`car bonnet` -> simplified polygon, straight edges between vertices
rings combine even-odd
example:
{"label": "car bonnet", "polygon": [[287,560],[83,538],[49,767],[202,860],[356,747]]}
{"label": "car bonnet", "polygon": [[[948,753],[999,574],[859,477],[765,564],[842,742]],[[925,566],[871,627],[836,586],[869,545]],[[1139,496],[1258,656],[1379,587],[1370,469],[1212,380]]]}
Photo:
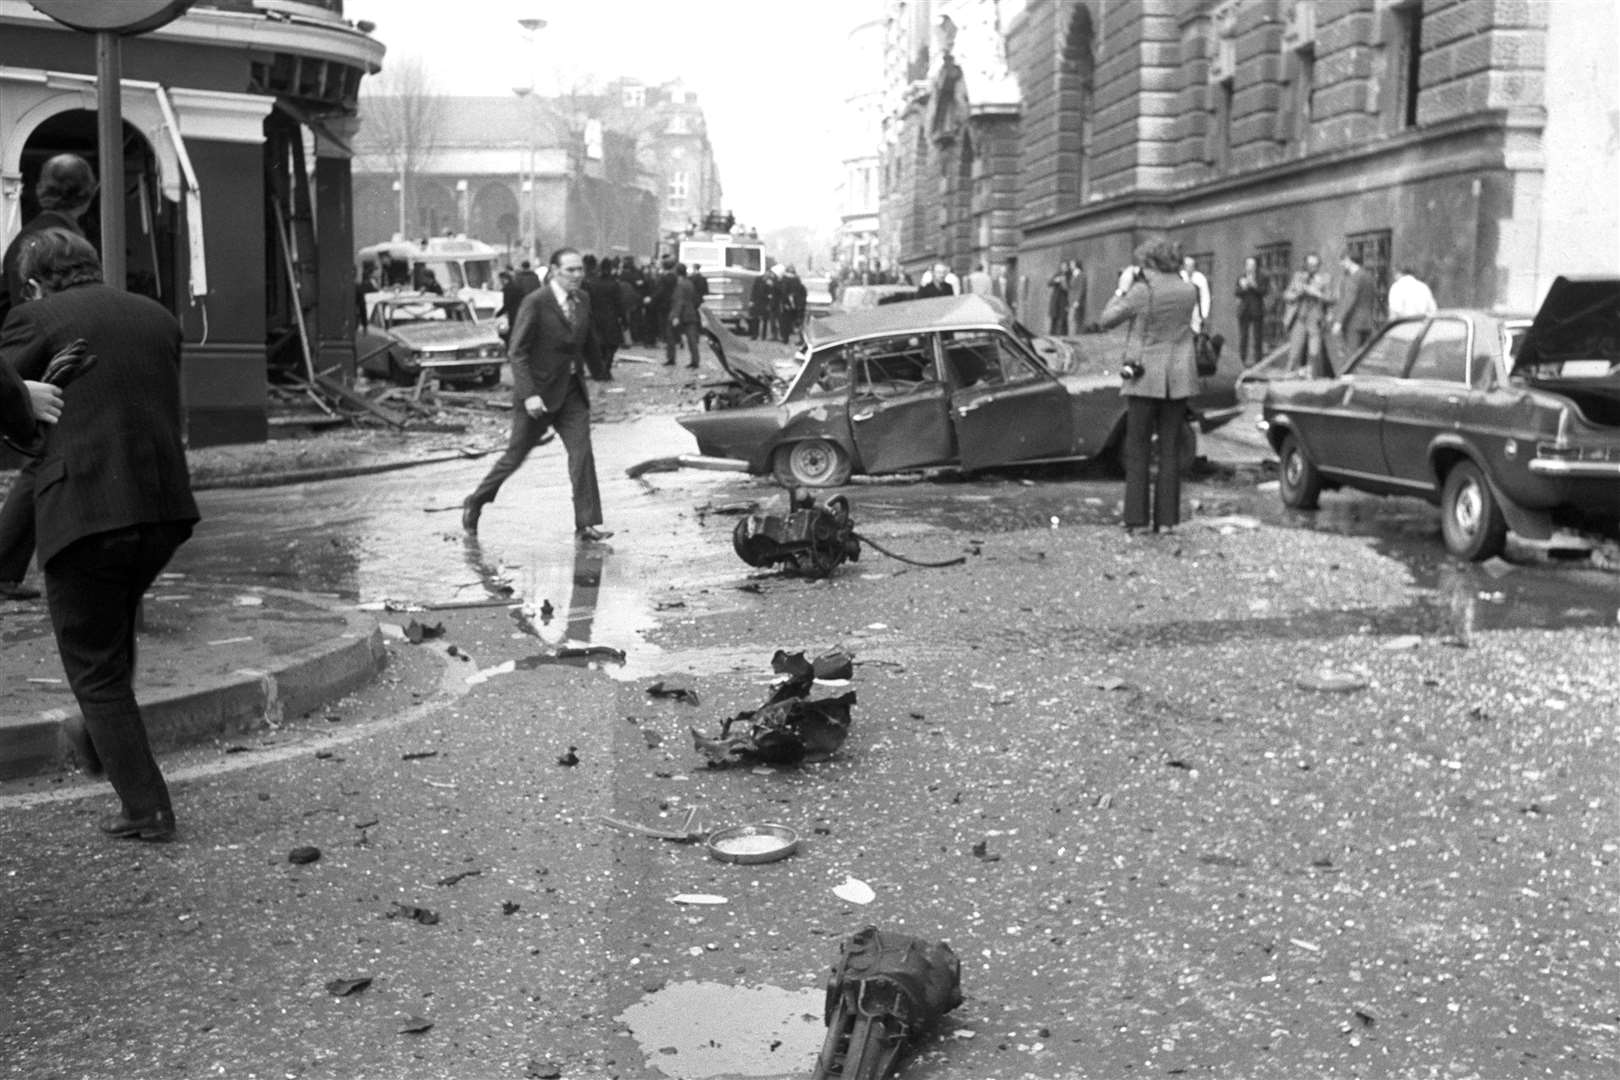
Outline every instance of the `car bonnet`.
{"label": "car bonnet", "polygon": [[722,367],[734,378],[741,382],[771,391],[779,381],[771,362],[754,354],[749,341],[733,333],[723,324],[709,307],[700,305],[698,309],[701,324],[718,346],[716,351]]}
{"label": "car bonnet", "polygon": [[1570,361],[1593,361],[1590,373],[1584,363],[1579,371],[1560,371],[1561,378],[1586,377],[1620,380],[1620,301],[1620,279],[1560,277],[1553,282],[1514,358],[1513,371],[1533,378],[1537,368],[1564,364]]}
{"label": "car bonnet", "polygon": [[421,323],[408,323],[390,328],[388,332],[400,340],[415,347],[467,347],[486,344],[499,344],[499,339],[492,326],[468,322],[425,322]]}

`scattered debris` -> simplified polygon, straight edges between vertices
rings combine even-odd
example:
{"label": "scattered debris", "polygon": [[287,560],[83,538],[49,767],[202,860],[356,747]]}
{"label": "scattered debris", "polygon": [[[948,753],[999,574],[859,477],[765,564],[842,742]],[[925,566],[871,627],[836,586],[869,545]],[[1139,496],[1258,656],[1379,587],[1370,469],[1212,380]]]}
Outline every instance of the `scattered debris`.
{"label": "scattered debris", "polygon": [[435,639],[443,636],[445,632],[444,623],[424,624],[412,619],[405,628],[405,638],[412,644],[420,644],[425,640]]}
{"label": "scattered debris", "polygon": [[878,1080],[894,1072],[901,1056],[913,1047],[943,1016],[961,1004],[960,962],[948,944],[928,942],[908,935],[882,932],[869,925],[840,944],[840,957],[828,980],[824,1016],[828,1029],[812,1075],[814,1080]]}
{"label": "scattered debris", "polygon": [[697,691],[687,688],[667,685],[663,680],[659,680],[647,687],[646,692],[649,696],[673,700],[695,706],[699,705],[700,701]]}
{"label": "scattered debris", "polygon": [[1355,673],[1335,671],[1326,667],[1300,676],[1296,680],[1296,685],[1301,689],[1323,692],[1340,693],[1348,693],[1366,689],[1369,684],[1367,679]]}
{"label": "scattered debris", "polygon": [[983,861],[990,862],[1000,861],[1001,855],[988,852],[988,842],[985,840],[981,840],[972,845],[971,853],[977,858]]}
{"label": "scattered debris", "polygon": [[733,532],[733,546],[737,556],[750,566],[765,567],[782,564],[791,572],[814,578],[825,577],[845,561],[859,561],[860,549],[849,515],[849,501],[843,496],[835,496],[819,507],[811,496],[800,497],[790,492],[787,516],[752,512],[738,522]]}
{"label": "scattered debris", "polygon": [[319,860],[322,854],[318,847],[310,846],[299,846],[288,852],[288,862],[295,865],[305,865],[313,863]]}
{"label": "scattered debris", "polygon": [[687,905],[710,906],[723,905],[729,903],[727,898],[712,894],[686,894],[682,893],[671,898],[672,903]]}
{"label": "scattered debris", "polygon": [[845,881],[832,890],[835,895],[849,903],[864,905],[871,903],[876,899],[876,893],[865,882],[850,876],[846,876]]}
{"label": "scattered debris", "polygon": [[421,1034],[429,1030],[434,1026],[433,1022],[419,1016],[413,1015],[403,1020],[397,1030],[398,1034]]}
{"label": "scattered debris", "polygon": [[334,996],[343,997],[358,993],[369,987],[374,979],[369,976],[343,979],[335,979],[328,981],[325,985],[326,990]]}
{"label": "scattered debris", "polygon": [[440,878],[436,883],[440,886],[452,886],[467,878],[481,875],[484,871],[481,869],[474,869],[463,871]]}
{"label": "scattered debris", "polygon": [[569,746],[567,752],[556,759],[557,765],[565,767],[573,767],[579,765],[580,759],[577,754],[577,746]]}
{"label": "scattered debris", "polygon": [[438,751],[434,750],[424,751],[406,752],[401,755],[401,759],[407,761],[417,760],[431,758],[437,756]]}
{"label": "scattered debris", "polygon": [[668,830],[649,827],[603,815],[598,818],[604,824],[617,829],[634,834],[681,843],[689,843],[706,840],[708,832],[698,826],[698,808],[692,807],[688,811],[685,821],[678,829]]}
{"label": "scattered debris", "polygon": [[[802,653],[790,654],[778,650],[771,664],[777,673],[787,675],[760,709],[742,711],[723,723],[719,737],[712,739],[691,728],[695,747],[707,756],[712,767],[762,763],[779,766],[826,760],[841,747],[847,736],[856,695],[853,690],[835,698],[812,701],[807,697],[815,679],[816,663],[806,661]],[[852,670],[852,657],[840,651],[819,658],[825,671]],[[746,730],[733,736],[732,728],[745,725]]]}
{"label": "scattered debris", "polygon": [[397,901],[392,902],[393,910],[387,913],[386,917],[391,919],[400,918],[416,922],[425,926],[437,925],[440,920],[438,914],[432,910]]}
{"label": "scattered debris", "polygon": [[509,901],[503,901],[501,906],[503,916],[509,916],[518,912],[522,908],[519,902]]}
{"label": "scattered debris", "polygon": [[590,645],[588,646],[568,646],[558,649],[555,655],[556,659],[563,660],[583,659],[610,662],[622,665],[628,660],[625,650],[603,645]]}

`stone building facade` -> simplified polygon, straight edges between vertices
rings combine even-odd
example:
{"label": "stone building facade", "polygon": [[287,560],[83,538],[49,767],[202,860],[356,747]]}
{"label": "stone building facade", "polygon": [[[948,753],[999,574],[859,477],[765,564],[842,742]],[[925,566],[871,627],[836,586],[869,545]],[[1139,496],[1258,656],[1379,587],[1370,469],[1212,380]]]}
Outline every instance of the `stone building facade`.
{"label": "stone building facade", "polygon": [[[1256,256],[1277,295],[1306,252],[1317,251],[1330,267],[1348,250],[1381,280],[1410,265],[1444,303],[1529,311],[1556,272],[1598,268],[1565,263],[1543,240],[1542,221],[1569,208],[1544,206],[1545,191],[1616,190],[1614,139],[1566,137],[1544,145],[1543,135],[1565,109],[1601,134],[1615,124],[1615,101],[1595,106],[1577,79],[1613,86],[1615,6],[1602,0],[1033,0],[980,0],[970,5],[910,0],[890,5],[890,31],[970,20],[969,5],[1004,34],[1006,64],[1017,84],[1009,154],[990,156],[983,189],[1013,192],[1013,300],[1041,304],[1047,280],[1063,259],[1082,259],[1095,282],[1110,283],[1143,234],[1166,231],[1196,257],[1213,284],[1216,330],[1235,331],[1231,293],[1246,256]],[[939,253],[957,264],[979,256],[969,207],[950,198],[939,199],[939,227],[913,202],[951,156],[949,145],[891,139],[884,238],[908,267]],[[939,79],[902,78],[890,67],[891,128],[938,111]],[[1614,198],[1562,231],[1618,237]],[[1111,288],[1088,288],[1088,315],[1095,317]],[[1573,58],[1550,66],[1549,41]],[[1603,262],[1597,244],[1580,261]]]}

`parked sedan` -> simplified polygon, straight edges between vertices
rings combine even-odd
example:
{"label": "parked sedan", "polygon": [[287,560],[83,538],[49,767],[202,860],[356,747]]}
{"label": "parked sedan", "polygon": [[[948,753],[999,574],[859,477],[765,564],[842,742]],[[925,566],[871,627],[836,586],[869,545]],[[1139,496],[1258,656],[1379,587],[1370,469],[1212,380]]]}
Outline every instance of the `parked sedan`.
{"label": "parked sedan", "polygon": [[468,301],[453,297],[413,293],[379,293],[358,339],[358,365],[367,375],[410,386],[428,373],[445,384],[464,383],[490,387],[498,383],[505,350],[494,321],[480,322]]}
{"label": "parked sedan", "polygon": [[[841,484],[853,474],[880,474],[951,465],[974,471],[1003,465],[1087,459],[1113,452],[1122,439],[1125,410],[1117,370],[1105,363],[1087,364],[1070,345],[1037,338],[1015,321],[999,299],[968,295],[907,302],[830,316],[810,322],[796,373],[783,386],[768,368],[737,362],[714,334],[709,341],[738,382],[751,385],[752,394],[710,394],[705,413],[678,418],[697,440],[701,454],[756,474],[773,473],[785,486],[817,487]],[[1194,402],[1194,419],[1208,431],[1239,413],[1230,375],[1206,380],[1206,392]]]}
{"label": "parked sedan", "polygon": [[1399,320],[1384,327],[1335,377],[1275,380],[1266,389],[1262,422],[1281,462],[1281,497],[1288,507],[1313,508],[1323,490],[1343,486],[1376,493],[1416,495],[1440,506],[1443,540],[1451,553],[1478,561],[1502,552],[1509,529],[1527,540],[1549,540],[1560,526],[1612,531],[1620,526],[1620,279],[1559,279],[1554,283],[1533,322],[1476,310],[1444,310],[1433,316]]}

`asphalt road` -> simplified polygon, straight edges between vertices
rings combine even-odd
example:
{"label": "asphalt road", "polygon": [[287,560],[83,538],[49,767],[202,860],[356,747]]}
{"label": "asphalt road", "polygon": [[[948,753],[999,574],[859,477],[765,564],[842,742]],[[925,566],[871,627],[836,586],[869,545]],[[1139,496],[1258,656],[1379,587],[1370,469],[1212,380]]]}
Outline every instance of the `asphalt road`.
{"label": "asphalt road", "polygon": [[[1580,566],[1454,564],[1439,552],[1428,508],[1347,497],[1314,518],[1282,516],[1243,470],[1191,486],[1199,514],[1178,536],[1125,538],[1115,525],[1116,480],[1043,475],[853,488],[858,524],[882,545],[926,559],[967,555],[964,566],[924,571],[867,553],[823,583],[750,570],[729,549],[736,504],[779,498],[773,488],[715,473],[623,475],[622,466],[670,446],[670,428],[655,420],[598,429],[612,544],[576,550],[559,486],[561,455],[543,451],[485,517],[481,543],[463,541],[452,509],[483,468],[476,462],[273,492],[207,494],[204,527],[176,567],[196,576],[318,590],[356,601],[474,602],[505,590],[556,613],[530,636],[498,605],[379,616],[444,624],[443,638],[393,646],[390,673],[369,691],[236,747],[198,747],[170,758],[183,837],[163,848],[94,837],[106,789],[63,778],[0,794],[0,1073],[22,1077],[802,1077],[821,1038],[821,986],[842,937],[869,923],[949,942],[962,961],[965,1002],[915,1054],[906,1077],[1330,1076],[1612,1077],[1620,1018],[1616,653],[1620,583]],[[763,701],[775,648],[854,652],[851,736],[830,762],[798,768],[706,769],[690,738]],[[704,825],[781,821],[805,840],[793,858],[761,866],[722,865],[696,846],[622,833],[601,816],[674,828],[694,809]],[[624,649],[626,663],[557,664],[563,642]],[[697,705],[647,694],[657,679],[696,691]],[[871,888],[869,904],[838,895],[850,877]],[[288,862],[299,846],[319,847],[318,862]]]}

